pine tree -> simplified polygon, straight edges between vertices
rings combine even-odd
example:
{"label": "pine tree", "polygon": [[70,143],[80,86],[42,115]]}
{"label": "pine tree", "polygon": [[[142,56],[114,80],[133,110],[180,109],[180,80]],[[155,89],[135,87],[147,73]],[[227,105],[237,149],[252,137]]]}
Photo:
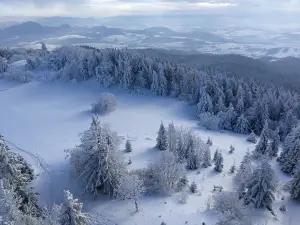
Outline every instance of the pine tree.
{"label": "pine tree", "polygon": [[193,181],[190,187],[190,191],[193,193],[196,193],[197,191],[197,183],[196,185],[195,181]]}
{"label": "pine tree", "polygon": [[300,170],[298,167],[296,174],[295,172],[294,177],[292,181],[290,181],[289,186],[289,192],[292,199],[300,200]]}
{"label": "pine tree", "polygon": [[268,161],[263,161],[261,165],[257,168],[255,169],[248,182],[247,183],[247,191],[244,197],[244,201],[246,205],[252,204],[255,208],[266,208],[272,212],[272,204],[275,200],[275,196],[274,195],[276,190],[277,184],[275,173],[271,167],[267,162]]}
{"label": "pine tree", "polygon": [[89,216],[86,214],[82,212],[83,204],[78,201],[78,199],[74,199],[72,194],[68,191],[64,191],[64,201],[60,207],[59,216],[59,223],[62,225],[86,225],[89,220]]}
{"label": "pine tree", "polygon": [[212,162],[211,157],[211,153],[210,148],[208,148],[204,150],[203,159],[203,167],[206,168],[212,165],[211,160]]}
{"label": "pine tree", "polygon": [[219,152],[217,158],[215,162],[215,166],[214,170],[217,172],[222,172],[224,167],[223,160],[224,162],[223,157],[221,152]]}
{"label": "pine tree", "polygon": [[159,127],[158,135],[156,141],[157,141],[156,148],[157,148],[162,151],[163,151],[167,150],[168,146],[167,137],[167,132],[162,122],[161,121],[160,129]]}
{"label": "pine tree", "polygon": [[273,134],[273,139],[271,143],[270,142],[270,147],[268,152],[270,157],[277,157],[279,149],[280,138],[279,133],[279,128],[277,127]]}
{"label": "pine tree", "polygon": [[268,122],[266,121],[262,132],[260,136],[260,139],[255,149],[255,153],[262,155],[266,155],[267,154],[268,140],[268,133],[269,129],[268,126]]}
{"label": "pine tree", "polygon": [[132,148],[131,141],[130,140],[126,140],[125,148],[125,152],[129,153],[132,152]]}

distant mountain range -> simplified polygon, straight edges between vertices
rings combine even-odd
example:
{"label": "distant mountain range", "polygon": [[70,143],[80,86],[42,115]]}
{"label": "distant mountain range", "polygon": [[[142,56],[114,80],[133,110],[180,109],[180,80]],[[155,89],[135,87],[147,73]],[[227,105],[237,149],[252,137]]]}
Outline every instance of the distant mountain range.
{"label": "distant mountain range", "polygon": [[[64,24],[58,26],[42,25],[40,23],[28,21],[24,23],[16,24],[2,28],[0,27],[0,46],[5,47],[38,47],[40,42],[44,42],[51,48],[62,45],[88,45],[101,48],[108,47],[123,47],[144,49],[147,48],[157,48],[171,50],[180,50],[198,53],[227,54],[238,54],[255,58],[263,58],[269,61],[276,60],[287,57],[293,57],[300,58],[300,32],[288,33],[276,33],[268,31],[243,29],[244,28],[210,31],[203,29],[197,28],[187,31],[177,31],[164,27],[152,27],[144,29],[129,29],[115,28],[104,26],[79,26]],[[65,18],[62,22],[70,22],[73,18]],[[51,20],[46,20],[42,24],[51,24]],[[52,24],[59,18],[52,18]],[[87,18],[88,21],[92,21],[92,18]]]}

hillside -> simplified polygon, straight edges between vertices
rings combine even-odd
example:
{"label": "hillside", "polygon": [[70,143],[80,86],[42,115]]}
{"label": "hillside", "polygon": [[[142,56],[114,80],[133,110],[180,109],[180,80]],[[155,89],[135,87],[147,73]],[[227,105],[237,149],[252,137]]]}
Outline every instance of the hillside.
{"label": "hillside", "polygon": [[[50,205],[53,201],[60,204],[62,197],[62,191],[66,189],[70,190],[84,202],[86,211],[95,210],[103,216],[107,217],[112,222],[124,225],[138,224],[142,223],[146,225],[159,224],[164,220],[167,224],[182,225],[188,220],[188,224],[214,224],[217,218],[213,210],[207,210],[206,201],[213,193],[213,185],[222,185],[225,191],[230,191],[233,187],[232,180],[233,176],[228,172],[230,167],[234,162],[238,165],[247,150],[252,150],[256,146],[245,141],[246,137],[226,132],[211,132],[197,126],[197,122],[189,105],[172,99],[159,97],[133,95],[121,90],[99,88],[95,82],[89,82],[82,84],[45,84],[38,82],[33,82],[25,85],[13,84],[1,81],[1,90],[8,88],[8,90],[0,92],[0,104],[6,106],[0,110],[1,124],[1,133],[6,137],[14,151],[19,151],[15,145],[35,155],[44,160],[44,164],[48,165],[47,171],[43,170],[37,161],[29,155],[21,152],[34,166],[40,175],[35,184],[35,188],[40,194],[40,202]],[[89,126],[91,115],[88,111],[90,105],[102,91],[108,91],[115,94],[118,101],[117,110],[109,115],[100,117],[101,123],[108,123],[123,139],[121,150],[125,144],[125,139],[132,139],[133,153],[123,154],[127,161],[130,156],[133,162],[129,169],[143,168],[150,162],[156,159],[161,153],[154,148],[157,130],[161,121],[166,123],[173,122],[177,126],[183,126],[194,130],[204,141],[209,137],[213,139],[212,153],[216,148],[220,148],[224,156],[225,167],[223,173],[215,174],[212,167],[201,169],[199,174],[194,171],[188,172],[188,179],[197,183],[199,190],[198,194],[192,194],[187,191],[188,199],[186,204],[180,204],[181,193],[176,193],[169,197],[142,197],[140,205],[141,211],[135,215],[132,203],[108,200],[104,197],[97,201],[82,197],[79,185],[71,174],[64,150],[72,147],[79,142],[78,133],[83,131]],[[254,212],[256,220],[261,224],[267,221],[269,225],[286,224],[296,225],[299,218],[297,212],[300,206],[288,200],[284,201],[288,209],[286,215],[279,211],[282,202],[279,197],[273,207],[279,220],[277,222],[269,213]],[[280,174],[275,162],[271,162],[283,183],[291,178]],[[231,143],[236,149],[233,155],[228,153]]]}

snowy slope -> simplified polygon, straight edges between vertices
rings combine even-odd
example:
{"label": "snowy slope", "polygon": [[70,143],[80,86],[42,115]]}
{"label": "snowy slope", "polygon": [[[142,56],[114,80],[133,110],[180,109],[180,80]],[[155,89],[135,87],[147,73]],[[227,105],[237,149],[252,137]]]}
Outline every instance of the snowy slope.
{"label": "snowy slope", "polygon": [[[230,133],[211,132],[198,127],[193,107],[184,102],[169,98],[133,95],[123,90],[100,88],[97,83],[91,81],[83,84],[49,83],[32,82],[24,85],[8,83],[0,80],[0,131],[9,142],[11,147],[26,157],[34,166],[40,174],[35,186],[40,195],[41,203],[50,205],[53,201],[60,203],[63,189],[69,189],[85,203],[86,211],[94,210],[108,217],[117,224],[126,225],[142,224],[147,225],[159,225],[163,220],[168,224],[176,225],[189,224],[194,225],[204,222],[208,225],[213,224],[217,221],[217,215],[212,211],[206,211],[206,204],[212,193],[213,185],[223,185],[225,190],[232,190],[232,175],[228,173],[230,166],[235,162],[238,166],[247,149],[253,150],[254,145],[246,142],[244,136]],[[90,105],[102,91],[109,91],[116,95],[118,102],[117,110],[108,115],[99,117],[102,123],[109,123],[113,129],[121,136],[132,140],[133,152],[123,156],[132,158],[131,169],[145,167],[149,161],[154,161],[160,153],[158,150],[154,149],[156,133],[162,120],[166,124],[173,121],[175,125],[193,128],[205,142],[209,136],[213,139],[212,153],[218,147],[222,149],[225,165],[223,173],[215,174],[212,167],[202,169],[200,174],[189,172],[189,182],[196,181],[200,193],[192,194],[187,191],[189,198],[186,205],[178,202],[182,193],[177,193],[168,197],[144,197],[141,201],[141,212],[135,214],[133,202],[122,202],[114,200],[109,200],[105,197],[96,201],[81,196],[81,191],[76,181],[72,176],[64,150],[73,147],[79,143],[78,134],[89,127],[91,116],[89,111]],[[279,221],[276,221],[268,212],[252,212],[261,224],[286,224],[297,225],[300,218],[299,212],[300,206],[295,203],[287,203],[288,212],[283,214],[277,210],[283,202],[279,198],[274,205]],[[228,152],[231,144],[235,145],[236,151],[230,156]],[[283,182],[291,178],[280,175]],[[126,144],[123,140],[122,147]]]}

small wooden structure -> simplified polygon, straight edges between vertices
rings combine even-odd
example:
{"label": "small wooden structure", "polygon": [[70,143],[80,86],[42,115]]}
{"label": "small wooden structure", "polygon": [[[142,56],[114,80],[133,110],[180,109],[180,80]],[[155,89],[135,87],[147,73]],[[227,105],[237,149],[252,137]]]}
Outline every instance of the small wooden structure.
{"label": "small wooden structure", "polygon": [[222,192],[223,188],[222,186],[218,186],[214,185],[214,187],[213,191],[220,190],[218,191]]}

